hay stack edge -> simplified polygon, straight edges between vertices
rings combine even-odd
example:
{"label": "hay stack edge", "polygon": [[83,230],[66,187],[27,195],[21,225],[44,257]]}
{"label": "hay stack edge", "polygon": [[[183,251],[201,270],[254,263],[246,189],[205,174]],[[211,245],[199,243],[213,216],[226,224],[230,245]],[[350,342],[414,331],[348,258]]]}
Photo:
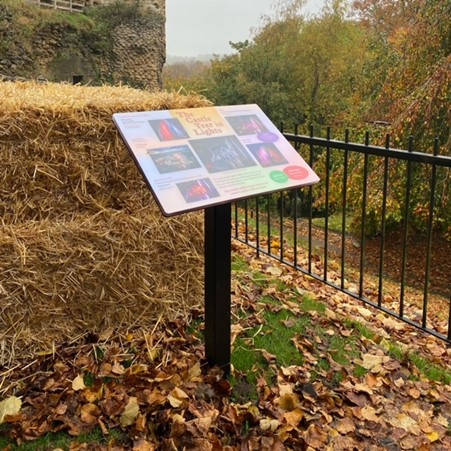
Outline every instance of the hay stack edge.
{"label": "hay stack edge", "polygon": [[17,360],[48,352],[56,345],[73,342],[88,332],[104,336],[117,327],[133,328],[151,326],[162,315],[171,318],[184,314],[188,309],[201,303],[203,290],[203,214],[195,213],[169,218],[163,217],[113,125],[112,114],[117,112],[171,109],[207,106],[209,102],[202,97],[163,93],[151,93],[124,87],[88,87],[54,84],[0,82],[0,366],[5,367]]}

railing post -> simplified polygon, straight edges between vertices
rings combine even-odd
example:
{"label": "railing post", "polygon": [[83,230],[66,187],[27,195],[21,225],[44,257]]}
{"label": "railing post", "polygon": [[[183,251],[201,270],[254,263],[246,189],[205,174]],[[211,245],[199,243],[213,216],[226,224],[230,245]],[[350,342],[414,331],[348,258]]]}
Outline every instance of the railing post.
{"label": "railing post", "polygon": [[[412,182],[412,160],[407,160],[406,177],[406,181],[404,213],[403,222],[404,220],[403,229],[403,241],[401,263],[401,273],[400,296],[400,305],[399,314],[401,318],[404,316],[405,298],[406,275],[407,267],[407,252],[409,233],[410,209],[411,190]],[[409,138],[408,152],[411,153],[413,150],[413,137]]]}

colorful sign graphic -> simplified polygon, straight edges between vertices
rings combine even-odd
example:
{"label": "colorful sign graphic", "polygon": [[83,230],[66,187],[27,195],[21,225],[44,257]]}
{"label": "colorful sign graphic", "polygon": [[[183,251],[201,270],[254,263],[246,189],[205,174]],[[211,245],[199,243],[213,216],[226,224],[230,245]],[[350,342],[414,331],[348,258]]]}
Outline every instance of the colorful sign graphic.
{"label": "colorful sign graphic", "polygon": [[318,177],[260,109],[257,105],[231,106],[113,114],[113,120],[164,215],[169,216],[245,198],[313,184],[319,181]]}

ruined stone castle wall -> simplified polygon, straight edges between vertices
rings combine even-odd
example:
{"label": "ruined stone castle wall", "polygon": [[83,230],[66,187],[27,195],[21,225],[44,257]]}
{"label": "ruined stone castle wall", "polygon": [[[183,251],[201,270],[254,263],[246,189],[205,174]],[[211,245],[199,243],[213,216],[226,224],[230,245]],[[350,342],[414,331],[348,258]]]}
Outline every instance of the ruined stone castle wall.
{"label": "ruined stone castle wall", "polygon": [[[0,0],[0,22],[6,23],[6,27],[0,30],[0,41],[8,42],[3,52],[0,45],[0,74],[12,77],[36,78],[41,77],[53,81],[77,82],[95,84],[108,83],[115,84],[120,82],[136,87],[153,90],[162,88],[161,76],[165,59],[165,0],[124,0],[124,4],[138,5],[138,14],[121,19],[111,28],[108,36],[88,35],[81,33],[69,24],[57,22],[36,27],[28,41],[16,31],[25,20],[23,16],[18,17],[14,10]],[[114,0],[85,0],[85,7],[107,7]],[[36,0],[30,0],[30,8],[36,8]],[[53,0],[45,0],[48,15],[49,5]]]}

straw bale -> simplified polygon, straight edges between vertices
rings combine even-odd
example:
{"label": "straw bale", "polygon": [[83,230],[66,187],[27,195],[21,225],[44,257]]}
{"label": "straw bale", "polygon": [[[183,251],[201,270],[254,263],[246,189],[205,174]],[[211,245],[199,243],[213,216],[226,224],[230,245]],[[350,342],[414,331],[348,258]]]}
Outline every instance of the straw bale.
{"label": "straw bale", "polygon": [[9,223],[31,220],[68,217],[68,219],[83,212],[95,212],[104,208],[125,209],[130,212],[148,205],[153,201],[135,165],[117,136],[112,137],[111,142],[80,139],[72,134],[63,142],[49,142],[41,139],[2,143],[1,153],[2,165],[0,172],[0,216],[4,222]]}
{"label": "straw bale", "polygon": [[187,96],[166,92],[149,93],[125,87],[84,87],[61,84],[52,84],[0,82],[0,141],[2,167],[0,171],[0,217],[7,223],[33,219],[42,219],[64,215],[71,217],[81,211],[96,211],[103,208],[123,208],[132,211],[150,203],[150,196],[112,121],[112,114],[116,112],[198,107],[210,104],[202,97],[193,95]]}
{"label": "straw bale", "polygon": [[144,327],[156,321],[161,314],[172,317],[184,314],[187,309],[201,303],[203,287],[203,215],[198,212],[169,219],[162,216],[125,147],[112,121],[112,114],[117,112],[199,107],[209,105],[208,101],[197,95],[184,96],[172,93],[149,93],[125,87],[88,87],[54,84],[0,82],[0,282],[0,366],[10,364],[17,358],[31,357],[67,340],[91,332],[98,333],[116,327]]}
{"label": "straw bale", "polygon": [[126,87],[115,87],[105,86],[101,87],[75,86],[67,84],[62,84],[26,82],[0,82],[0,141],[5,138],[10,141],[27,139],[58,140],[65,140],[67,136],[74,135],[88,139],[102,139],[109,140],[116,132],[111,121],[112,114],[116,112],[156,110],[199,107],[210,105],[209,101],[198,95],[192,95],[184,96],[176,93],[158,92],[147,92]]}
{"label": "straw bale", "polygon": [[119,326],[150,325],[161,313],[178,315],[201,301],[203,272],[202,257],[199,252],[203,245],[202,228],[202,216],[198,214],[185,215],[171,219],[162,217],[153,206],[131,214],[121,211],[105,210],[93,216],[77,216],[72,222],[34,221],[0,227],[0,303],[1,307],[0,326],[0,339],[7,343],[8,360],[15,356],[12,342],[32,351],[51,349],[52,343],[70,339],[78,335],[89,332],[100,334],[109,328]]}

